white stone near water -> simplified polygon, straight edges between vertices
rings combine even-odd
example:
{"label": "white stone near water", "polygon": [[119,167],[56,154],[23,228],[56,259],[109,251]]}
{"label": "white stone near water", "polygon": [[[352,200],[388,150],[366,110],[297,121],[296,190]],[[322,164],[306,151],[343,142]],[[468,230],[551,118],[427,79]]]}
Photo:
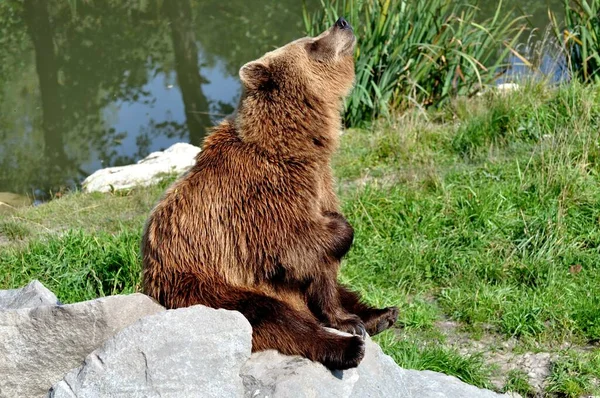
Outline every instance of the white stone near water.
{"label": "white stone near water", "polygon": [[85,179],[83,185],[83,192],[109,192],[113,190],[120,190],[133,188],[137,186],[148,186],[156,183],[167,174],[180,174],[186,171],[194,165],[196,156],[200,152],[201,148],[185,143],[178,143],[173,145],[164,151],[154,152],[149,155],[135,164],[125,166],[105,168],[95,172]]}
{"label": "white stone near water", "polygon": [[501,83],[496,86],[496,90],[502,92],[510,92],[515,91],[520,89],[520,85],[515,83]]}
{"label": "white stone near water", "polygon": [[[135,294],[127,296],[116,296],[64,306],[51,305],[0,311],[0,397],[94,398],[99,397],[226,397],[269,398],[315,397],[336,398],[340,397],[457,398],[493,398],[501,395],[466,384],[453,377],[434,372],[402,369],[373,342],[367,338],[365,358],[357,368],[344,371],[330,371],[322,365],[300,357],[283,355],[273,350],[251,354],[251,326],[239,312],[212,309],[200,305],[176,310],[166,310],[144,295]],[[9,295],[0,291],[0,305],[3,297],[14,297],[14,290]],[[39,290],[39,282],[32,285]]]}

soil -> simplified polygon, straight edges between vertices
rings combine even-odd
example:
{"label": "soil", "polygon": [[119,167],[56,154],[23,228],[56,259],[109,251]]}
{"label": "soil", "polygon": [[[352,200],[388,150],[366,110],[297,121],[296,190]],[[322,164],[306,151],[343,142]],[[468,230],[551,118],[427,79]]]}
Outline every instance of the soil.
{"label": "soil", "polygon": [[[555,351],[551,352],[539,351],[533,352],[529,351],[523,352],[522,347],[518,349],[517,340],[513,338],[507,338],[492,332],[485,332],[479,340],[474,340],[472,336],[468,333],[461,331],[457,322],[449,321],[441,321],[436,324],[437,328],[445,336],[446,344],[456,349],[463,355],[481,354],[485,362],[495,370],[491,380],[497,390],[501,390],[506,383],[508,373],[513,370],[519,370],[527,374],[530,384],[535,390],[535,397],[545,397],[546,380],[550,374],[552,363],[559,357]],[[585,351],[595,347],[570,347],[564,346],[557,349],[571,349]]]}

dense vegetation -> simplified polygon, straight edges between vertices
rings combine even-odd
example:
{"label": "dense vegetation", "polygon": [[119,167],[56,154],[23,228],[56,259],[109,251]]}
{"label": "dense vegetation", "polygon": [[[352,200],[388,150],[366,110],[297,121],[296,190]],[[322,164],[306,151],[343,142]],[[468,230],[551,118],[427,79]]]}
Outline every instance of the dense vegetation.
{"label": "dense vegetation", "polygon": [[551,13],[552,24],[557,41],[562,44],[564,53],[567,60],[568,66],[574,76],[585,82],[596,81],[600,81],[600,2],[596,0],[579,0],[571,1],[565,0],[564,5],[565,17],[565,21],[562,25]]}
{"label": "dense vegetation", "polygon": [[356,67],[356,88],[347,103],[346,124],[354,126],[383,116],[389,117],[393,111],[405,108],[410,105],[421,106],[443,103],[457,95],[472,95],[494,82],[501,70],[507,66],[505,62],[508,54],[518,40],[523,28],[519,22],[524,18],[514,18],[504,11],[500,2],[493,18],[482,22],[478,20],[478,9],[470,5],[448,0],[415,1],[391,0],[356,1],[352,0],[330,1],[322,0],[323,9],[312,15],[305,13],[305,23],[310,34],[317,34],[333,24],[338,15],[344,15],[355,29],[358,40]]}
{"label": "dense vegetation", "polygon": [[[345,121],[348,126],[357,126],[383,117],[388,118],[396,112],[412,107],[440,106],[459,96],[471,96],[494,84],[510,70],[510,62],[522,64],[535,72],[536,62],[533,58],[538,55],[522,44],[530,36],[530,40],[540,36],[527,23],[529,18],[498,2],[492,18],[483,19],[479,8],[470,3],[447,0],[418,1],[414,0],[321,0],[322,9],[312,14],[305,10],[304,17],[307,32],[316,34],[332,24],[339,15],[345,15],[355,30],[359,43],[356,52],[357,86],[347,103]],[[559,50],[561,54],[552,56],[556,62],[565,62],[569,72],[565,78],[578,78],[585,82],[600,80],[600,2],[593,0],[564,1],[561,20],[552,12],[548,21],[552,27],[552,35],[543,51]]]}

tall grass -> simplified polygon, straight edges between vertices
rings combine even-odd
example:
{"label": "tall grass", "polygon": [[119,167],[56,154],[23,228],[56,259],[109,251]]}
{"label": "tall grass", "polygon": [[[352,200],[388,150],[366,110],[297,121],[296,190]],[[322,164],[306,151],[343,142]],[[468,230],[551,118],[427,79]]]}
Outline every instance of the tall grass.
{"label": "tall grass", "polygon": [[506,61],[524,28],[521,24],[525,17],[514,18],[502,10],[502,2],[499,2],[495,16],[480,23],[476,7],[447,0],[420,1],[416,0],[321,0],[322,9],[311,15],[304,11],[305,28],[309,34],[314,35],[332,25],[341,14],[352,24],[358,39],[356,55],[356,87],[347,103],[346,124],[353,126],[381,117],[389,116],[393,111],[412,105],[420,107],[443,103],[458,95],[472,95],[493,82],[508,66]]}
{"label": "tall grass", "polygon": [[564,26],[561,26],[553,13],[550,13],[551,23],[555,33],[556,38],[563,44],[564,52],[568,62],[572,74],[583,82],[600,81],[600,1],[596,0],[564,0],[565,18]]}

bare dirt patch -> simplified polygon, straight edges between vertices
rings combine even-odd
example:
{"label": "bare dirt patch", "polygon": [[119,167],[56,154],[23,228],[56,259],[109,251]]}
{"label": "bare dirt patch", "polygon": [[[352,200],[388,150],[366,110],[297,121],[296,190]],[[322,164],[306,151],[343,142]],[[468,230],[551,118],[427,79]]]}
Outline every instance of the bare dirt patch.
{"label": "bare dirt patch", "polygon": [[[457,322],[449,321],[442,321],[435,324],[440,332],[445,336],[446,344],[454,348],[464,355],[480,354],[485,362],[495,370],[490,380],[499,391],[505,386],[509,372],[515,370],[523,371],[527,376],[529,383],[535,390],[535,397],[544,397],[547,384],[547,379],[550,374],[552,363],[557,360],[559,356],[557,352],[538,351],[534,352],[530,351],[524,352],[518,346],[517,340],[513,338],[507,338],[492,332],[484,332],[480,339],[476,340],[469,333],[461,331]],[[569,347],[571,349],[586,351],[588,347]],[[563,350],[567,347],[558,347]]]}

